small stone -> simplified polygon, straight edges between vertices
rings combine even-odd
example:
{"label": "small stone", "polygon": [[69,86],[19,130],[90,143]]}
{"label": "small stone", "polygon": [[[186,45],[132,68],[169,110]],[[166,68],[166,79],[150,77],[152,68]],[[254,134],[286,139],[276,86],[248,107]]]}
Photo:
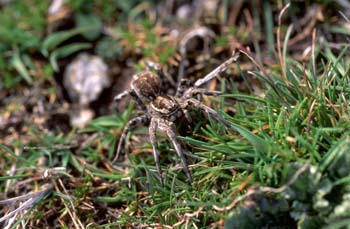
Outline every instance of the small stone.
{"label": "small stone", "polygon": [[110,86],[110,80],[108,76],[108,67],[99,56],[82,53],[75,58],[72,63],[69,64],[66,69],[64,75],[63,83],[73,103],[77,103],[83,106],[87,105],[91,102],[96,100],[104,89]]}
{"label": "small stone", "polygon": [[71,126],[79,128],[83,128],[86,127],[89,122],[90,121],[91,121],[94,116],[94,112],[90,109],[77,109],[79,110],[72,111],[70,114],[70,118]]}

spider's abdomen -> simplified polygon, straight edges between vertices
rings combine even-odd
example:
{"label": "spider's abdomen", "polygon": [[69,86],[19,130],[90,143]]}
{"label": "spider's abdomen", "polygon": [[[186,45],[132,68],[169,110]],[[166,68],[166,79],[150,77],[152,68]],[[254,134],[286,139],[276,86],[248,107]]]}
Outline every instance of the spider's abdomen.
{"label": "spider's abdomen", "polygon": [[149,101],[152,101],[158,97],[160,93],[161,82],[158,76],[152,72],[148,71],[146,71],[135,75],[131,84],[131,87],[136,93],[140,98],[145,99]]}
{"label": "spider's abdomen", "polygon": [[151,112],[155,115],[161,116],[162,117],[170,121],[174,121],[179,118],[182,117],[183,113],[178,103],[175,98],[168,96],[158,96],[157,98],[150,103]]}

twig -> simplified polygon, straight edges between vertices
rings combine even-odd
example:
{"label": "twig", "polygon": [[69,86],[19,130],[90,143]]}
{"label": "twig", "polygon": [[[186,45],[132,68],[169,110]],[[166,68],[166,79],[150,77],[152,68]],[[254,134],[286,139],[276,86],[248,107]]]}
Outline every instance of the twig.
{"label": "twig", "polygon": [[23,210],[25,210],[32,206],[32,204],[47,194],[52,189],[52,185],[49,184],[42,190],[36,192],[32,192],[16,197],[0,201],[0,205],[2,205],[6,204],[6,205],[10,204],[14,204],[15,202],[29,198],[28,200],[27,200],[23,203],[17,208],[4,216],[1,218],[0,219],[0,223],[10,218],[19,212]]}
{"label": "twig", "polygon": [[184,72],[185,64],[187,57],[187,47],[186,47],[189,41],[193,38],[197,36],[200,37],[202,37],[205,43],[207,43],[206,40],[208,37],[215,38],[216,35],[215,34],[213,31],[206,27],[202,26],[194,29],[187,33],[180,42],[179,46],[180,46],[179,50],[180,52],[181,58],[179,66],[179,69],[177,82],[180,83],[184,76]]}
{"label": "twig", "polygon": [[[66,189],[61,179],[58,179],[58,181],[64,192],[69,198],[68,198],[72,209],[74,211],[71,211],[71,209],[67,205],[64,200],[62,201],[66,208],[71,218],[73,223],[77,229],[82,228],[80,229],[84,229],[85,228],[80,220],[77,216],[76,214],[76,210],[73,203],[71,198]],[[54,182],[56,190],[59,191],[59,189],[56,183],[57,182]]]}
{"label": "twig", "polygon": [[181,225],[185,222],[186,222],[186,226],[188,226],[189,220],[189,219],[193,217],[198,217],[198,216],[202,211],[204,207],[202,206],[198,208],[198,210],[192,213],[186,213],[184,214],[184,218],[180,221],[173,225],[173,228],[175,228]]}
{"label": "twig", "polygon": [[35,192],[30,192],[26,194],[19,196],[3,200],[0,201],[0,205],[8,205],[13,204],[18,201],[32,199],[30,198],[35,198],[41,195],[41,194],[46,192],[48,190],[44,189],[46,190],[43,190]]}
{"label": "twig", "polygon": [[23,149],[24,151],[29,150],[69,150],[76,147],[76,145],[55,145],[53,146],[48,147],[36,146],[32,146],[34,147],[28,146],[24,146]]}

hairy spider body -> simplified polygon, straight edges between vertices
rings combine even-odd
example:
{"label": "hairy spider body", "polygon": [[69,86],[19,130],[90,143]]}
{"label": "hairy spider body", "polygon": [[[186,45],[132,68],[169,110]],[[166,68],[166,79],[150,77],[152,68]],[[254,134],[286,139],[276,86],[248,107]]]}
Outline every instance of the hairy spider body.
{"label": "hairy spider body", "polygon": [[131,83],[131,88],[136,94],[139,98],[144,99],[149,101],[153,101],[154,99],[160,95],[161,82],[158,76],[152,72],[150,71],[146,71],[137,74],[133,76],[133,79]]}
{"label": "hairy spider body", "polygon": [[176,125],[177,121],[184,118],[189,122],[191,119],[189,115],[189,110],[199,110],[224,123],[227,127],[231,127],[228,121],[211,108],[203,104],[198,100],[192,97],[199,94],[210,95],[220,95],[221,91],[209,91],[198,87],[218,76],[221,72],[225,71],[232,62],[237,60],[238,55],[232,55],[229,59],[204,77],[196,81],[193,87],[187,87],[188,81],[183,79],[179,84],[175,96],[161,95],[161,82],[158,75],[163,75],[160,66],[153,63],[152,66],[157,72],[156,74],[149,70],[134,75],[131,84],[131,89],[116,96],[114,100],[118,100],[127,95],[131,95],[139,108],[146,112],[142,115],[134,118],[128,121],[124,128],[118,144],[116,155],[112,163],[116,161],[125,145],[126,137],[131,127],[140,124],[149,124],[149,134],[158,173],[162,184],[163,181],[159,158],[159,152],[157,146],[157,140],[156,133],[161,132],[165,134],[172,143],[178,156],[180,157],[183,169],[190,181],[192,181],[192,176],[187,164],[184,152],[179,142],[176,137],[177,136]]}
{"label": "hairy spider body", "polygon": [[157,96],[155,100],[150,103],[149,107],[149,111],[153,117],[157,117],[162,118],[166,120],[174,122],[177,119],[182,117],[183,116],[183,112],[178,102],[174,97],[166,96]]}

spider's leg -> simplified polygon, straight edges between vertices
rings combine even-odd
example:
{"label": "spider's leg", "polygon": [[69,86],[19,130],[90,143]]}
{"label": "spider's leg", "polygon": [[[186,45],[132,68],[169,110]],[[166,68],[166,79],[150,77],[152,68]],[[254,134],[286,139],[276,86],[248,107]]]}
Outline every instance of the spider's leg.
{"label": "spider's leg", "polygon": [[199,87],[216,77],[222,72],[226,70],[231,63],[236,61],[238,59],[239,55],[239,53],[237,53],[233,52],[231,57],[227,60],[212,71],[202,78],[197,80],[194,85],[195,88]]}
{"label": "spider's leg", "polygon": [[200,95],[217,96],[221,95],[224,93],[220,91],[213,91],[201,88],[190,88],[190,89],[186,91],[186,92],[183,96],[184,99],[188,99],[194,97],[192,96]]}
{"label": "spider's leg", "polygon": [[130,92],[127,90],[124,91],[115,96],[113,100],[115,101],[113,102],[119,102],[120,100],[128,95],[129,95]]}
{"label": "spider's leg", "polygon": [[172,125],[168,125],[165,130],[166,133],[168,137],[171,141],[177,153],[180,158],[183,165],[183,170],[185,171],[186,175],[190,181],[191,182],[193,181],[192,176],[188,166],[187,161],[184,154],[183,150],[180,144],[176,138],[175,129],[173,123]]}
{"label": "spider's leg", "polygon": [[152,71],[152,70],[156,72],[160,78],[161,79],[166,79],[172,84],[170,85],[176,86],[176,84],[172,77],[170,75],[163,71],[163,69],[160,64],[152,61],[146,61],[146,66],[148,71]]}
{"label": "spider's leg", "polygon": [[205,89],[199,88],[197,88],[192,91],[193,96],[200,94],[204,95],[213,96],[218,96],[223,94],[223,92],[221,91],[213,91]]}
{"label": "spider's leg", "polygon": [[186,120],[188,124],[192,123],[193,120],[192,119],[188,110],[187,109],[183,109],[183,112]]}
{"label": "spider's leg", "polygon": [[122,99],[128,95],[130,95],[135,102],[138,108],[142,110],[146,110],[146,106],[144,105],[142,101],[137,95],[134,90],[125,90],[114,97],[114,102],[118,102]]}
{"label": "spider's leg", "polygon": [[151,122],[149,128],[149,132],[150,140],[153,150],[154,157],[158,173],[160,177],[160,181],[163,186],[163,181],[162,172],[160,164],[159,156],[160,154],[158,150],[157,145],[156,132],[158,127],[157,126],[158,124],[156,119],[151,119]]}
{"label": "spider's leg", "polygon": [[177,87],[175,97],[179,97],[183,96],[184,92],[189,88],[190,88],[191,84],[191,81],[188,79],[181,79]]}
{"label": "spider's leg", "polygon": [[139,98],[134,90],[130,90],[129,93],[135,102],[138,108],[145,111],[146,110],[147,110],[146,106],[144,104],[140,98]]}
{"label": "spider's leg", "polygon": [[191,98],[186,100],[189,106],[197,109],[213,117],[217,120],[221,122],[227,126],[228,128],[232,128],[231,124],[223,117],[216,111],[213,109],[205,105],[199,101],[195,99]]}
{"label": "spider's leg", "polygon": [[178,85],[178,89],[180,85],[182,80],[184,79],[185,70],[186,58],[186,53],[182,53],[184,54],[181,54],[181,58],[180,60],[178,74],[177,78],[177,82],[181,82]]}
{"label": "spider's leg", "polygon": [[160,64],[152,61],[147,61],[146,63],[146,67],[147,71],[151,71],[153,70],[157,73],[160,78],[162,78],[167,77],[163,70],[163,69]]}
{"label": "spider's leg", "polygon": [[163,73],[162,68],[160,64],[152,61],[146,61],[146,69],[149,71],[154,70],[158,73]]}
{"label": "spider's leg", "polygon": [[142,123],[146,123],[149,119],[147,115],[142,115],[137,117],[136,117],[128,121],[124,128],[117,147],[116,155],[113,160],[112,163],[112,164],[116,162],[116,161],[119,157],[121,150],[124,148],[127,134],[132,126],[134,126]]}

